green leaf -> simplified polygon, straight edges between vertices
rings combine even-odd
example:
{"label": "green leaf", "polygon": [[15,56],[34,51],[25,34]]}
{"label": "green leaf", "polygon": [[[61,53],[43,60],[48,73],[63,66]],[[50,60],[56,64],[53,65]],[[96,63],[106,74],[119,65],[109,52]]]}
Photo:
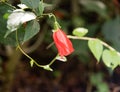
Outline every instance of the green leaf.
{"label": "green leaf", "polygon": [[[7,5],[3,3],[0,3],[0,12],[1,10],[0,15],[0,43],[6,45],[10,45],[15,46],[16,44],[16,35],[15,37],[16,33],[15,31],[11,33],[8,37],[4,38],[4,37],[6,33],[7,31],[8,33],[7,26],[7,18],[6,20],[7,16],[8,14],[9,16],[9,12],[7,12],[13,9]],[[22,24],[17,31],[18,31],[18,38],[20,42],[23,42],[24,34],[25,32],[24,27]]]}
{"label": "green leaf", "polygon": [[39,14],[42,15],[45,7],[44,8],[44,4],[41,0],[39,3]]}
{"label": "green leaf", "polygon": [[30,66],[33,67],[34,61],[35,60],[31,60],[30,62]]}
{"label": "green leaf", "polygon": [[45,8],[51,8],[52,6],[52,5],[45,3],[42,1],[41,2],[40,0],[39,5],[38,7],[34,9],[34,13],[35,12],[37,16],[39,16],[43,14]]}
{"label": "green leaf", "polygon": [[88,29],[84,28],[77,28],[73,30],[73,35],[75,35],[81,37],[82,37],[88,33]]}
{"label": "green leaf", "polygon": [[7,16],[5,14],[10,12],[7,12],[13,9],[9,6],[3,3],[0,3],[0,43],[5,45],[9,45],[7,44],[11,45],[15,45],[16,41],[15,40],[15,36],[13,32],[11,35],[8,36],[10,37],[4,38],[4,34],[5,35],[7,31],[7,26],[6,28],[7,24],[7,20],[5,16]]}
{"label": "green leaf", "polygon": [[9,33],[7,33],[5,37],[7,36],[14,31],[16,31],[20,26],[22,24],[29,21],[36,19],[36,15],[32,12],[28,12],[21,9],[17,9],[13,11],[9,16],[7,22],[7,27],[9,31]]}
{"label": "green leaf", "polygon": [[91,51],[97,60],[98,61],[99,61],[102,54],[103,49],[103,45],[102,45],[100,40],[96,39],[97,40],[90,40],[88,41],[88,45]]}
{"label": "green leaf", "polygon": [[34,36],[39,32],[40,28],[40,26],[38,22],[36,21],[38,20],[34,20],[29,22],[28,23],[25,29],[24,41],[26,41],[33,37]]}
{"label": "green leaf", "polygon": [[26,5],[30,8],[34,9],[40,6],[39,5],[40,0],[21,0],[21,4],[22,3]]}
{"label": "green leaf", "polygon": [[103,53],[102,57],[103,61],[105,64],[107,66],[113,69],[119,65],[120,65],[120,56],[118,55],[116,51],[108,50],[104,50]]}

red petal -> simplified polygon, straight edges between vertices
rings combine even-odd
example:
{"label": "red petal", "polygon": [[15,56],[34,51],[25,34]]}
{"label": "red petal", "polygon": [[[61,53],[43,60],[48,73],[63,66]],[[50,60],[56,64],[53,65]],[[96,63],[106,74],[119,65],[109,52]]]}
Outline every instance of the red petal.
{"label": "red petal", "polygon": [[60,29],[56,30],[53,34],[53,38],[56,46],[61,57],[62,56],[66,56],[70,54],[74,51],[71,41],[67,38],[67,35],[61,30]]}

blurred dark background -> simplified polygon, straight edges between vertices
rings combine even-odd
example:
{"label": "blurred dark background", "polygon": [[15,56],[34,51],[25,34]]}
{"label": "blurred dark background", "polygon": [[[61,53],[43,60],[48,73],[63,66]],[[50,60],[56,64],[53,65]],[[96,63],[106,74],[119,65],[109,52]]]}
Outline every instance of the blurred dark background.
{"label": "blurred dark background", "polygon": [[[98,63],[90,51],[87,45],[87,41],[77,40],[72,40],[75,50],[73,54],[67,57],[68,61],[64,63],[60,61],[56,61],[51,67],[55,70],[52,72],[43,69],[36,66],[30,67],[29,60],[23,55],[13,47],[8,45],[0,44],[0,92],[120,92],[120,68],[119,66],[112,71],[112,70],[105,66],[102,60]],[[45,9],[44,13],[51,12],[55,14],[59,23],[64,31],[68,34],[72,34],[73,29],[77,27],[82,27],[87,28],[90,32],[85,36],[91,37],[98,38],[104,41],[113,47],[120,52],[120,41],[119,43],[120,37],[120,0],[44,0],[44,2],[51,5]],[[35,37],[24,44],[25,51],[32,57],[36,60],[41,64],[46,64],[50,62],[55,56],[57,52],[55,46],[47,48],[53,41],[52,36],[52,21],[45,17],[40,20],[40,27],[41,25],[40,31]],[[18,0],[10,0],[10,3],[15,6],[21,2]]]}

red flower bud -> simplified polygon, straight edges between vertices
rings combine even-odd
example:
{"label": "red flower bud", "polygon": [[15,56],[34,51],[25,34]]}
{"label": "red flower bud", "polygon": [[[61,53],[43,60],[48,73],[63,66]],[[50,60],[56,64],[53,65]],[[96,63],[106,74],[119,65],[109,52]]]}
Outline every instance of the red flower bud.
{"label": "red flower bud", "polygon": [[70,54],[74,51],[74,49],[71,42],[67,37],[67,36],[62,30],[58,29],[54,31],[56,32],[53,33],[53,36],[54,42],[58,50],[59,55],[62,57],[62,56],[66,56]]}

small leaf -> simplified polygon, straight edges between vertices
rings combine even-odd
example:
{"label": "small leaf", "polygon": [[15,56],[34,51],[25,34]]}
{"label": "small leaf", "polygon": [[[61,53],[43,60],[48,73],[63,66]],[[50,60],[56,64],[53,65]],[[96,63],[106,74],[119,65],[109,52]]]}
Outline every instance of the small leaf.
{"label": "small leaf", "polygon": [[45,7],[44,8],[44,4],[41,0],[39,3],[39,14],[42,15]]}
{"label": "small leaf", "polygon": [[33,8],[34,9],[38,7],[39,5],[39,1],[41,0],[20,0],[21,2],[22,3],[26,5],[30,8]]}
{"label": "small leaf", "polygon": [[116,51],[106,50],[104,50],[103,53],[102,57],[103,61],[105,64],[107,66],[113,69],[119,65],[120,65],[120,57],[117,53]]}
{"label": "small leaf", "polygon": [[18,29],[20,25],[31,20],[33,20],[37,17],[36,16],[34,13],[25,11],[21,9],[17,9],[13,11],[13,14],[12,12],[8,18],[7,24],[7,28],[11,31],[9,32],[12,32]]}
{"label": "small leaf", "polygon": [[40,26],[38,22],[36,21],[38,20],[34,20],[29,22],[28,23],[25,29],[24,41],[26,41],[33,37],[34,36],[39,32],[40,28]]}
{"label": "small leaf", "polygon": [[49,71],[53,71],[52,67],[51,69],[49,65],[46,65],[42,68]]}
{"label": "small leaf", "polygon": [[98,61],[99,61],[102,54],[103,49],[103,45],[102,45],[100,40],[96,39],[97,40],[90,40],[88,41],[88,45],[91,51],[97,60]]}
{"label": "small leaf", "polygon": [[33,67],[34,61],[35,60],[31,60],[30,62],[30,66]]}
{"label": "small leaf", "polygon": [[56,59],[61,61],[66,62],[67,60],[67,58],[63,56],[64,57],[58,56],[57,55]]}
{"label": "small leaf", "polygon": [[73,30],[73,35],[75,35],[81,37],[82,37],[88,33],[88,29],[84,28],[77,28]]}

